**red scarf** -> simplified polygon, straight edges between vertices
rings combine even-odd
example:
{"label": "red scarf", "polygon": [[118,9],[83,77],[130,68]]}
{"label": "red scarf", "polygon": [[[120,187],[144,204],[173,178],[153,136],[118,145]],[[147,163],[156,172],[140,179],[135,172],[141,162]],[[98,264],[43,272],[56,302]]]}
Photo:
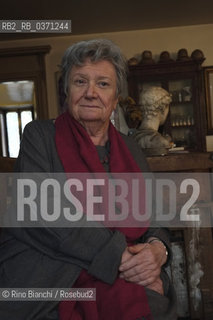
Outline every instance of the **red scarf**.
{"label": "red scarf", "polygon": [[[135,320],[144,319],[143,316],[147,319],[151,319],[150,311],[144,287],[133,283],[127,282],[123,279],[117,278],[113,285],[109,285],[90,276],[84,269],[73,286],[77,288],[96,288],[96,301],[64,301],[59,304],[59,314],[60,320]],[[66,112],[58,117],[55,122],[56,132],[55,140],[58,153],[66,173],[80,173],[97,172],[104,173],[105,169],[100,161],[96,148],[86,131],[79,123]],[[111,173],[124,173],[128,172],[137,173],[141,171],[124,142],[122,138],[110,122],[108,134],[110,143],[110,160],[109,164]],[[146,228],[115,228],[123,232],[129,242],[133,242],[146,231]]]}

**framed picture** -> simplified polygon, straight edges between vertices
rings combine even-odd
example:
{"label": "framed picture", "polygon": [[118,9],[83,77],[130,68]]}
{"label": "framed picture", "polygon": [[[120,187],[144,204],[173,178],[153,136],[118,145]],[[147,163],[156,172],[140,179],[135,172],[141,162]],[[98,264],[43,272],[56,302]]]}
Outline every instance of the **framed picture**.
{"label": "framed picture", "polygon": [[210,67],[204,67],[204,71],[205,89],[206,102],[207,110],[207,118],[208,134],[211,135],[213,134],[213,66],[208,66]]}

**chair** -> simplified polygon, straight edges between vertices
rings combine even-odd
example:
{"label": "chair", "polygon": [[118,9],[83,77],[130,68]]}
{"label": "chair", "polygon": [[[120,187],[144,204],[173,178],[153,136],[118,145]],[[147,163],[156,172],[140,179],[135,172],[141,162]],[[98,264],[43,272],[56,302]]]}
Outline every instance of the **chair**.
{"label": "chair", "polygon": [[0,173],[7,172],[12,172],[13,170],[16,158],[2,157],[0,155]]}

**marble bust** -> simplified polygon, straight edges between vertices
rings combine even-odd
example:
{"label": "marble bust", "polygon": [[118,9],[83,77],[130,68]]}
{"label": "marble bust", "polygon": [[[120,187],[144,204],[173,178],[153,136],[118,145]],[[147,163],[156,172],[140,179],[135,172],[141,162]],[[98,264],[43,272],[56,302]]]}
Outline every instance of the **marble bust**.
{"label": "marble bust", "polygon": [[163,124],[167,117],[169,110],[169,106],[172,100],[170,94],[164,88],[152,86],[145,89],[141,92],[140,101],[140,106],[142,114],[142,120],[140,125],[137,131],[133,135],[133,137],[144,150],[148,155],[157,155],[166,154],[171,146],[171,139],[167,136],[163,136],[158,132],[159,126]]}

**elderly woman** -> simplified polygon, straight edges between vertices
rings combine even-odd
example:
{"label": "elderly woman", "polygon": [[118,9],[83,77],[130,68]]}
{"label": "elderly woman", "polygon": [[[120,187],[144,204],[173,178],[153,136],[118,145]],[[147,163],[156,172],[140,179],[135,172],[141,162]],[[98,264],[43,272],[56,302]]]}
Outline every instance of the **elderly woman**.
{"label": "elderly woman", "polygon": [[166,153],[169,148],[171,148],[171,142],[169,137],[165,137],[161,135],[158,131],[159,127],[164,123],[167,117],[169,110],[169,106],[172,100],[170,94],[164,89],[160,87],[151,86],[141,92],[140,101],[140,108],[142,112],[142,121],[138,129],[133,136],[133,137],[144,150],[145,148],[145,152],[151,154],[157,154]]}
{"label": "elderly woman", "polygon": [[[50,319],[71,320],[84,319],[89,320],[121,319],[125,320],[148,319],[175,319],[174,302],[171,297],[172,290],[162,267],[167,262],[167,250],[170,251],[167,233],[161,229],[129,228],[111,228],[105,227],[87,228],[76,228],[74,221],[66,228],[12,228],[2,233],[0,252],[0,279],[1,287],[27,288],[82,288],[87,287],[96,288],[96,301],[78,301],[60,302],[54,301],[0,302],[0,320],[45,320]],[[116,131],[110,121],[111,112],[116,108],[119,95],[126,77],[126,62],[117,46],[107,40],[91,40],[77,43],[68,48],[62,60],[62,72],[67,100],[68,110],[55,120],[35,121],[26,126],[15,170],[22,172],[62,172],[71,173],[106,172],[118,173],[147,171],[148,169],[143,153],[134,141]]]}

